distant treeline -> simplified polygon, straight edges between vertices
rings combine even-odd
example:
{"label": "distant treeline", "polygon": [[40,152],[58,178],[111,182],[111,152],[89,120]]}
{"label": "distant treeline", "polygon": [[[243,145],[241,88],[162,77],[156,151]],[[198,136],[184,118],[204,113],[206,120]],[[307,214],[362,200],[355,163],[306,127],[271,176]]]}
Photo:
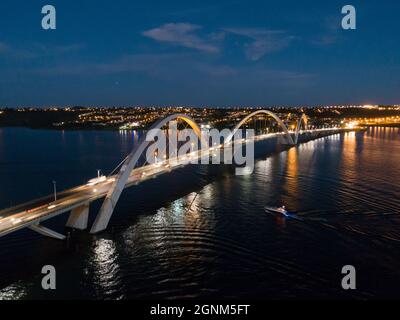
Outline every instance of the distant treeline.
{"label": "distant treeline", "polygon": [[76,111],[67,111],[63,110],[53,111],[38,110],[30,111],[19,111],[12,109],[4,109],[0,111],[0,126],[21,126],[35,128],[46,128],[55,127],[54,124],[64,122],[76,120],[82,112]]}

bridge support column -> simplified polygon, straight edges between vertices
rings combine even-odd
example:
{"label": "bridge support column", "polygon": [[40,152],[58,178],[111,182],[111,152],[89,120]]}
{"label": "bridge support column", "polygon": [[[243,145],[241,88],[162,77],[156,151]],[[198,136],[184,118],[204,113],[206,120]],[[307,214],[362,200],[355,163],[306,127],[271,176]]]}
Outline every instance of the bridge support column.
{"label": "bridge support column", "polygon": [[43,226],[38,223],[36,224],[30,225],[29,228],[34,231],[45,236],[53,238],[60,240],[65,240],[66,238],[67,237],[57,232]]}
{"label": "bridge support column", "polygon": [[68,220],[66,226],[69,227],[81,230],[85,230],[87,227],[88,223],[89,207],[89,203],[83,205],[73,209],[71,212]]}
{"label": "bridge support column", "polygon": [[94,234],[105,230],[112,215],[114,208],[114,207],[113,203],[111,199],[106,197],[106,198],[100,211],[97,215],[95,220],[90,231],[90,233]]}

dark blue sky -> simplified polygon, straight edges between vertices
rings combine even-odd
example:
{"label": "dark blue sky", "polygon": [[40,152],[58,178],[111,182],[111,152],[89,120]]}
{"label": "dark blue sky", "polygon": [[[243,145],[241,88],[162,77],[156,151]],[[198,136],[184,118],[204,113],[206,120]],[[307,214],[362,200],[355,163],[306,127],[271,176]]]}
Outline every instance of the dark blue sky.
{"label": "dark blue sky", "polygon": [[[105,1],[65,0],[61,1],[1,0],[0,5],[0,107],[64,105],[108,105],[112,106],[163,105],[213,106],[354,104],[375,103],[400,104],[400,2],[396,0],[330,1],[294,1],[289,0],[271,1],[180,1],[174,0],[164,1]],[[47,32],[41,28],[41,7],[46,4],[53,4],[57,10],[57,30]],[[341,29],[341,7],[347,4],[353,4],[357,10],[357,30],[346,31]]]}

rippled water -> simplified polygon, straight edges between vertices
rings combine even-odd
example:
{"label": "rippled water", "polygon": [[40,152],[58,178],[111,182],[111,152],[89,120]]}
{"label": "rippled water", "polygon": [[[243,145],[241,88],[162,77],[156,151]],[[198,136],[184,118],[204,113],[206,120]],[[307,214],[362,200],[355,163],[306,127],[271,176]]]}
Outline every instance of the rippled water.
{"label": "rippled water", "polygon": [[[74,230],[68,243],[44,238],[27,229],[0,239],[0,299],[19,298],[100,298],[112,299],[127,298],[245,298],[268,299],[291,298],[398,298],[400,293],[400,184],[400,131],[396,128],[374,128],[367,132],[342,134],[309,142],[287,150],[280,150],[273,141],[257,148],[265,148],[256,164],[255,172],[249,176],[235,176],[232,167],[204,166],[188,167],[124,191],[107,231],[95,236]],[[83,183],[96,174],[96,169],[101,168],[107,173],[128,153],[138,134],[123,134],[116,132],[66,132],[0,128],[0,208],[52,192],[52,180],[56,179],[60,189]],[[55,265],[57,272],[57,290],[45,293],[41,288],[41,267],[46,264]],[[303,221],[281,219],[264,213],[263,206],[283,204],[302,217]],[[357,272],[357,291],[346,292],[341,289],[342,265],[355,265]],[[62,227],[67,216],[50,220],[50,226],[62,232],[69,232]],[[92,221],[101,203],[91,206]]]}

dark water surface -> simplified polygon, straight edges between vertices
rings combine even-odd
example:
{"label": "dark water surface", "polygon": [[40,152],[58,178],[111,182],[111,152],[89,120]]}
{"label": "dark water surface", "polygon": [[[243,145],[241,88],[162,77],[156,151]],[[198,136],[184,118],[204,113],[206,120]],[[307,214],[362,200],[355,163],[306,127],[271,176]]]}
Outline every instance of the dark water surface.
{"label": "dark water surface", "polygon": [[[400,131],[396,128],[374,128],[366,132],[342,134],[316,140],[279,152],[271,152],[257,161],[254,173],[248,176],[235,176],[232,168],[219,166],[198,166],[188,167],[125,190],[106,232],[93,236],[86,232],[74,231],[66,242],[45,238],[27,229],[0,239],[0,299],[85,298],[101,299],[138,298],[245,298],[268,299],[291,298],[400,298]],[[138,133],[33,130],[21,128],[2,128],[0,134],[0,209],[52,192],[52,180],[56,180],[59,190],[81,184],[96,175],[96,168],[108,173],[128,154],[138,137]],[[41,267],[46,264],[55,265],[57,272],[57,290],[45,292],[41,288]],[[263,206],[283,204],[302,217],[303,221],[281,219],[264,213]],[[348,292],[341,289],[341,267],[351,264],[357,269],[357,291]],[[61,232],[70,232],[63,227],[67,214],[49,221],[48,225]],[[91,205],[91,221],[101,205],[100,201]],[[268,145],[271,150],[280,148]]]}

